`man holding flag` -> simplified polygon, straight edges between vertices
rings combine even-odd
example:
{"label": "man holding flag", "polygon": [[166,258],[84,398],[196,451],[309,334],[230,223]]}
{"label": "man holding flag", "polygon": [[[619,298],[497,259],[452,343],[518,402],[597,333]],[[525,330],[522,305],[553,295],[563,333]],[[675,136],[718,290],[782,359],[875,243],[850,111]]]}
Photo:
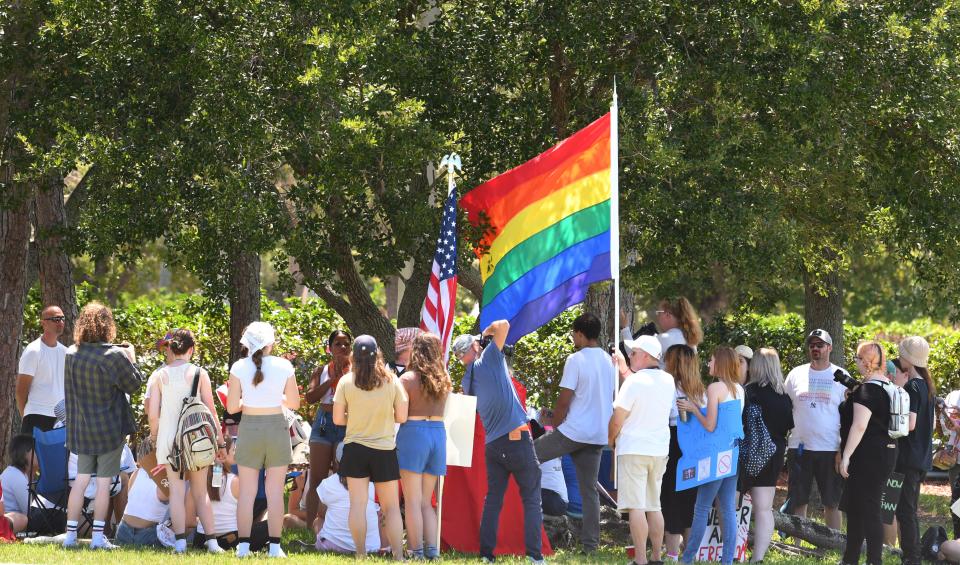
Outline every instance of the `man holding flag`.
{"label": "man holding flag", "polygon": [[494,560],[500,514],[510,475],[514,477],[519,489],[524,511],[524,537],[527,556],[535,563],[543,563],[541,534],[542,516],[540,489],[541,474],[527,421],[527,417],[510,379],[503,351],[510,327],[506,320],[499,320],[490,324],[480,336],[466,335],[459,336],[452,345],[452,352],[465,367],[463,389],[466,394],[476,396],[478,411],[486,433],[485,455],[487,475],[487,491],[480,526],[480,556],[487,562]]}

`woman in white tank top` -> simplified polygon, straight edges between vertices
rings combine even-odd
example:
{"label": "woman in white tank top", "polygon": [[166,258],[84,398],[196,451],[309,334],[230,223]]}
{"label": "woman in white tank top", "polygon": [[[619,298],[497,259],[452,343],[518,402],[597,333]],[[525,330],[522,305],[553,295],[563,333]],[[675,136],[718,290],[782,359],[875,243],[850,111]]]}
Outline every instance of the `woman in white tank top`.
{"label": "woman in white tank top", "polygon": [[[718,380],[707,387],[707,412],[704,416],[698,407],[687,399],[678,400],[677,407],[695,416],[707,432],[728,434],[734,437],[743,437],[742,422],[740,416],[731,422],[724,423],[719,420],[719,405],[732,399],[738,402],[738,415],[742,415],[744,404],[744,389],[739,383],[739,362],[736,352],[728,347],[719,347],[714,350],[708,366],[710,375]],[[720,562],[725,565],[733,562],[736,546],[737,522],[736,518],[737,464],[735,459],[732,463],[733,475],[699,485],[689,540],[701,540],[705,531],[709,513],[716,499],[721,515],[723,550]],[[688,543],[681,557],[681,563],[691,563],[700,544]],[[733,429],[717,429],[725,425],[735,426]]]}
{"label": "woman in white tank top", "polygon": [[257,493],[260,468],[266,469],[265,489],[267,498],[269,539],[269,556],[274,557],[286,556],[279,545],[284,514],[284,487],[287,469],[292,460],[289,429],[282,409],[298,410],[300,401],[299,392],[292,364],[288,360],[271,355],[275,341],[274,329],[266,322],[253,322],[246,328],[240,341],[243,346],[243,357],[231,366],[228,390],[227,410],[231,413],[242,412],[237,440],[236,457],[239,474],[238,528],[239,540],[236,551],[238,558],[249,554],[254,499]]}
{"label": "woman in white tank top", "polygon": [[[199,377],[198,396],[211,412],[215,421],[218,435],[219,457],[225,456],[224,446],[213,398],[212,386],[207,372],[191,363],[195,342],[191,330],[179,329],[174,331],[168,344],[174,359],[151,376],[152,386],[148,403],[148,416],[151,438],[157,449],[157,461],[166,466],[166,473],[169,483],[170,513],[173,530],[176,536],[175,553],[186,552],[186,511],[185,507],[186,483],[167,461],[173,446],[184,398],[190,395],[195,377]],[[199,520],[212,528],[213,521],[209,498],[205,488],[192,488],[191,492]],[[193,485],[206,485],[209,468],[204,468],[197,471],[189,471],[184,474]],[[214,543],[206,545],[209,552],[221,554],[222,550]]]}

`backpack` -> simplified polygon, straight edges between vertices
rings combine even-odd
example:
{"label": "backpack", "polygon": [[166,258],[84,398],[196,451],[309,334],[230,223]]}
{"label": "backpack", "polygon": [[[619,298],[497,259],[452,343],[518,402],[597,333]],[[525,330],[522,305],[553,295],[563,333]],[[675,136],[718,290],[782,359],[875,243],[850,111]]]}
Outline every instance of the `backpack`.
{"label": "backpack", "polygon": [[757,477],[769,462],[776,452],[777,448],[762,418],[762,413],[759,405],[751,402],[745,409],[744,436],[740,443],[740,463],[748,477]]}
{"label": "backpack", "polygon": [[907,436],[909,432],[910,399],[908,394],[903,388],[891,383],[881,381],[874,379],[867,381],[867,383],[872,383],[882,388],[888,395],[890,408],[889,415],[888,434],[890,438],[895,439]]}
{"label": "backpack", "polygon": [[181,479],[187,471],[196,471],[213,464],[217,453],[217,436],[216,423],[208,407],[197,396],[201,369],[197,367],[190,395],[184,398],[176,430],[173,447],[168,458],[172,469],[180,474]]}

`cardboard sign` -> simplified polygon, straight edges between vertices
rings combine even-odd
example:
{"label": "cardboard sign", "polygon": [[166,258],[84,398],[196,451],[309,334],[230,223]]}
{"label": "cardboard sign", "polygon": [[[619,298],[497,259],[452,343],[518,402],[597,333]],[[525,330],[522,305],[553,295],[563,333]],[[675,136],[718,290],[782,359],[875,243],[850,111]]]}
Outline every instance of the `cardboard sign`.
{"label": "cardboard sign", "polygon": [[[678,440],[682,454],[678,463],[676,479],[676,490],[680,491],[695,487],[701,484],[719,480],[736,474],[739,457],[739,448],[736,441],[743,438],[743,432],[740,400],[729,400],[719,404],[717,425],[714,432],[708,432],[700,423],[696,417],[690,416],[686,422],[678,421]],[[700,411],[705,414],[705,408]]]}
{"label": "cardboard sign", "polygon": [[888,478],[882,490],[881,497],[881,513],[882,521],[886,524],[892,524],[894,520],[895,514],[903,484],[904,475],[900,473],[892,472]]}
{"label": "cardboard sign", "polygon": [[475,396],[454,393],[450,393],[446,401],[443,420],[445,425],[447,440],[446,448],[447,454],[447,465],[454,466],[470,467],[472,462],[477,400]]}
{"label": "cardboard sign", "polygon": [[[720,561],[722,555],[723,545],[722,534],[717,510],[715,506],[710,509],[707,526],[700,544],[695,561]],[[752,501],[749,494],[743,494],[740,499],[740,503],[736,512],[738,522],[736,547],[734,559],[741,562],[747,562],[747,543],[752,511]]]}

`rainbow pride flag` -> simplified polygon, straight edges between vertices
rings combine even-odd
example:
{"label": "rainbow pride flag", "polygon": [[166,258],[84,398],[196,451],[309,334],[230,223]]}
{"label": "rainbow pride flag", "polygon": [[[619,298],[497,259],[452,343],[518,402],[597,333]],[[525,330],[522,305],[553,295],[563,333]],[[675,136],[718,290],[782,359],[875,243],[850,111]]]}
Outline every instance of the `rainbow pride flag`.
{"label": "rainbow pride flag", "polygon": [[507,319],[511,324],[507,343],[512,343],[546,323],[567,308],[583,301],[590,284],[611,278],[616,271],[617,245],[616,214],[616,109],[535,158],[488,181],[466,194],[461,201],[471,224],[490,228],[478,251],[483,288],[480,316],[481,329],[497,319]]}

